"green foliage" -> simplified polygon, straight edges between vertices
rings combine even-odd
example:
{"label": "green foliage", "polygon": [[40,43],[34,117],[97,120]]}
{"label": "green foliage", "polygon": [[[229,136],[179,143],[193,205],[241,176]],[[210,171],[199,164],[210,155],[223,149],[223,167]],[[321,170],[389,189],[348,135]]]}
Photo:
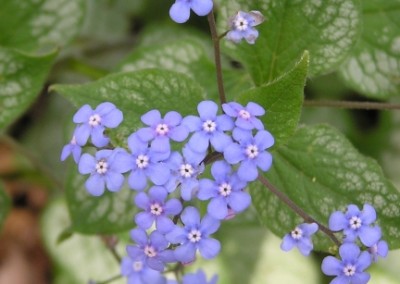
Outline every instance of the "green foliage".
{"label": "green foliage", "polygon": [[254,88],[240,95],[238,100],[244,103],[251,101],[260,104],[266,109],[266,113],[261,119],[266,127],[273,135],[275,139],[275,143],[274,147],[278,147],[286,142],[288,138],[292,136],[297,127],[301,113],[303,101],[303,91],[307,75],[309,60],[308,52],[304,52],[301,59],[292,70],[283,76],[272,82],[266,85]]}
{"label": "green foliage", "polygon": [[[300,128],[287,145],[280,148],[273,152],[274,157],[273,168],[265,175],[277,188],[285,193],[300,207],[319,222],[326,225],[331,213],[338,210],[345,210],[348,204],[355,204],[362,208],[363,203],[369,203],[375,207],[378,215],[379,224],[383,232],[383,238],[387,240],[391,249],[400,248],[400,233],[398,221],[400,217],[399,203],[400,193],[384,176],[380,167],[375,161],[362,155],[336,130],[331,127],[323,125]],[[299,224],[302,220],[283,204],[262,185],[258,184],[252,187],[252,194],[254,203],[260,215],[262,223],[269,227],[275,233],[282,236]],[[333,243],[319,232],[315,242],[316,249],[328,252]]]}
{"label": "green foliage", "polygon": [[50,53],[46,55],[38,56],[32,56],[24,54],[15,50],[0,47],[0,131],[10,124],[24,112],[32,103],[37,97],[43,87],[43,83],[47,76],[55,57],[56,53]]}
{"label": "green foliage", "polygon": [[72,101],[78,107],[87,104],[91,105],[93,108],[102,102],[109,101],[115,104],[123,113],[125,118],[122,124],[110,134],[116,145],[124,146],[126,138],[141,125],[140,118],[143,114],[152,109],[158,109],[163,113],[168,111],[175,110],[184,115],[192,113],[196,108],[198,103],[205,99],[203,90],[195,81],[183,74],[171,71],[153,69],[155,70],[142,70],[134,72],[130,72],[113,74],[91,83],[79,85],[53,85],[51,89],[56,91]]}
{"label": "green foliage", "polygon": [[227,51],[236,59],[242,62],[251,75],[255,84],[260,85],[272,81],[286,72],[291,68],[304,50],[310,50],[310,75],[315,76],[333,70],[346,56],[355,43],[359,33],[360,25],[360,15],[359,0],[291,1],[233,0],[219,0],[219,7],[220,14],[218,26],[221,33],[228,29],[228,19],[240,10],[244,11],[259,10],[264,14],[266,21],[258,27],[259,36],[254,46],[243,42],[237,45],[226,42],[225,46]]}
{"label": "green foliage", "polygon": [[32,52],[39,51],[45,48],[53,49],[64,45],[74,37],[79,31],[84,14],[85,0],[49,0],[27,1],[1,0],[0,5],[0,45],[19,49]]}
{"label": "green foliage", "polygon": [[2,181],[0,181],[0,229],[7,215],[11,205],[10,199],[6,193]]}
{"label": "green foliage", "polygon": [[362,16],[363,26],[362,36],[346,61],[340,69],[340,73],[346,82],[352,87],[358,91],[368,96],[380,99],[385,99],[393,95],[398,95],[400,91],[400,36],[399,32],[400,28],[400,19],[399,15],[400,3],[398,0],[387,0],[383,1],[377,0],[362,0],[363,12]]}

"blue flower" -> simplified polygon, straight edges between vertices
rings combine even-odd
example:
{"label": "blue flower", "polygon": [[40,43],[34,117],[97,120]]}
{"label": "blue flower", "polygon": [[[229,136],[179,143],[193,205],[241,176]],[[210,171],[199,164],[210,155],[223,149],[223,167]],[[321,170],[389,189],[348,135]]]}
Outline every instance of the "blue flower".
{"label": "blue flower", "polygon": [[251,129],[263,130],[264,126],[260,119],[255,116],[261,116],[265,114],[264,108],[257,104],[252,102],[249,102],[246,107],[244,107],[238,103],[234,102],[230,102],[222,105],[223,110],[227,115],[231,117],[236,118],[235,125],[240,128],[244,130],[253,130]]}
{"label": "blue flower", "polygon": [[170,146],[169,139],[172,139],[174,141],[181,142],[187,138],[189,131],[185,126],[180,125],[182,120],[182,116],[178,113],[174,111],[171,111],[166,114],[164,118],[161,118],[161,113],[157,110],[151,110],[142,116],[141,119],[143,123],[149,126],[149,127],[142,128],[137,131],[137,135],[142,141],[147,142],[152,140],[151,147],[154,151],[159,152],[170,152]]}
{"label": "blue flower", "polygon": [[240,11],[230,20],[229,26],[230,24],[230,30],[226,36],[228,40],[238,43],[244,38],[249,44],[254,44],[259,34],[257,30],[254,27],[260,24],[264,21],[264,16],[258,11],[251,11],[248,13]]}
{"label": "blue flower", "polygon": [[210,13],[213,7],[213,0],[176,0],[174,4],[171,7],[169,11],[170,16],[175,22],[180,23],[184,23],[189,19],[190,15],[190,8],[199,16],[204,16]]}
{"label": "blue flower", "polygon": [[169,244],[165,237],[161,233],[157,231],[153,231],[148,238],[146,233],[143,229],[138,228],[131,230],[131,237],[136,243],[136,245],[128,245],[126,249],[129,256],[134,262],[139,261],[143,263],[152,269],[159,271],[163,271],[165,267],[165,263],[175,262],[176,260],[172,251],[167,248]]}
{"label": "blue flower", "polygon": [[218,280],[218,276],[216,275],[214,275],[210,281],[207,281],[206,275],[203,270],[200,269],[196,271],[198,272],[192,273],[188,273],[183,276],[182,280],[182,284],[216,284]]}
{"label": "blue flower", "polygon": [[152,269],[148,267],[141,261],[135,261],[131,259],[131,258],[127,256],[122,259],[121,264],[121,274],[128,278],[128,284],[165,284],[165,280],[162,274],[158,271]]}
{"label": "blue flower", "polygon": [[61,157],[61,161],[67,160],[66,159],[71,153],[76,164],[77,162],[78,164],[81,154],[82,150],[81,145],[78,145],[76,139],[74,134],[69,144],[65,145],[62,150]]}
{"label": "blue flower", "polygon": [[216,151],[222,152],[225,147],[232,142],[231,137],[222,132],[234,129],[233,128],[234,124],[231,118],[225,114],[217,116],[218,106],[214,101],[203,101],[198,104],[197,109],[200,117],[194,116],[188,116],[184,118],[182,124],[187,126],[193,134],[188,142],[189,147],[194,151],[203,153],[206,152],[210,142]]}
{"label": "blue flower", "polygon": [[308,256],[313,249],[313,245],[311,240],[311,236],[318,231],[318,225],[315,223],[308,224],[304,223],[298,226],[293,230],[289,233],[285,235],[281,244],[281,249],[285,251],[289,251],[296,246],[303,255]]}
{"label": "blue flower", "polygon": [[328,256],[324,258],[321,266],[323,273],[329,276],[337,276],[330,282],[336,284],[347,284],[351,283],[356,284],[364,284],[368,282],[370,278],[370,275],[363,271],[370,266],[371,262],[371,257],[367,251],[360,253],[360,248],[353,243],[345,243],[340,246],[339,251],[341,261],[332,256]]}
{"label": "blue flower", "polygon": [[165,186],[169,192],[174,191],[179,184],[181,188],[181,194],[182,198],[186,201],[190,200],[195,193],[195,191],[198,187],[199,182],[197,178],[199,174],[203,173],[204,168],[204,164],[202,162],[205,157],[205,154],[200,154],[193,151],[186,146],[182,149],[183,153],[183,157],[179,152],[173,152],[170,157],[166,162],[171,171],[171,176],[169,180]]}
{"label": "blue flower", "polygon": [[174,253],[177,260],[185,263],[189,263],[195,260],[196,251],[199,250],[201,255],[206,259],[214,258],[220,252],[220,244],[218,240],[208,237],[219,229],[220,223],[218,220],[208,215],[204,216],[202,220],[200,220],[200,214],[196,208],[190,206],[185,208],[181,216],[182,223],[184,224],[184,228],[177,226],[169,233],[166,235],[167,240],[174,244],[179,244],[179,246],[175,248]]}
{"label": "blue flower", "polygon": [[264,171],[268,170],[272,164],[272,155],[265,150],[274,144],[274,138],[267,130],[261,130],[254,136],[248,131],[237,131],[233,132],[234,139],[240,143],[232,143],[224,150],[224,157],[227,162],[231,164],[241,163],[238,169],[238,175],[241,180],[246,181],[254,181],[258,176],[258,172],[257,167]]}
{"label": "blue flower", "polygon": [[223,161],[217,161],[212,165],[211,172],[215,180],[215,181],[208,179],[200,179],[198,197],[201,200],[205,200],[212,199],[208,205],[207,212],[213,217],[219,219],[223,219],[227,217],[229,212],[229,207],[235,213],[241,212],[247,208],[251,203],[251,198],[249,194],[243,190],[247,184],[243,181],[239,179],[236,173],[232,173],[230,165]]}
{"label": "blue flower", "polygon": [[115,192],[120,190],[124,181],[124,176],[121,174],[129,171],[131,162],[129,154],[124,150],[120,148],[117,148],[113,150],[101,150],[97,152],[94,157],[87,153],[83,154],[79,162],[78,169],[81,174],[90,174],[90,177],[86,181],[85,185],[89,193],[95,196],[99,196],[103,194],[106,186],[109,191]]}
{"label": "blue flower", "polygon": [[381,237],[381,229],[377,226],[370,226],[376,219],[376,212],[374,208],[369,204],[365,204],[362,211],[355,205],[352,204],[347,207],[346,213],[339,211],[332,213],[329,220],[329,228],[333,231],[339,231],[343,230],[345,236],[344,241],[349,242],[354,242],[358,236],[360,240],[365,246],[370,247],[378,242]]}
{"label": "blue flower", "polygon": [[156,185],[164,185],[168,180],[170,176],[170,172],[166,164],[161,162],[169,155],[167,152],[167,155],[153,151],[152,149],[148,147],[148,143],[141,141],[134,132],[128,139],[128,146],[131,151],[132,155],[132,162],[131,167],[132,171],[129,176],[128,181],[130,187],[135,190],[144,190],[147,185],[147,177]]}
{"label": "blue flower", "polygon": [[370,253],[372,261],[375,262],[379,259],[377,258],[380,257],[385,258],[387,255],[389,250],[387,242],[383,240],[380,240],[380,241],[373,245],[368,249],[369,254]]}
{"label": "blue flower", "polygon": [[162,233],[166,233],[170,231],[174,228],[174,224],[171,219],[166,216],[171,215],[176,215],[180,213],[182,209],[182,205],[178,199],[171,199],[165,202],[168,194],[165,188],[160,186],[154,186],[150,188],[148,196],[145,192],[139,193],[135,198],[135,204],[140,208],[144,210],[143,212],[139,212],[135,217],[135,221],[138,226],[146,230],[150,228],[155,221],[156,223],[156,229]]}
{"label": "blue flower", "polygon": [[109,102],[105,102],[97,106],[94,111],[89,105],[85,105],[80,108],[73,118],[74,123],[79,124],[74,133],[76,139],[77,145],[85,145],[90,136],[93,144],[97,147],[102,147],[106,146],[109,142],[109,138],[104,136],[104,132],[105,128],[115,128],[121,123],[123,119],[123,115],[121,111],[117,109],[115,105]]}

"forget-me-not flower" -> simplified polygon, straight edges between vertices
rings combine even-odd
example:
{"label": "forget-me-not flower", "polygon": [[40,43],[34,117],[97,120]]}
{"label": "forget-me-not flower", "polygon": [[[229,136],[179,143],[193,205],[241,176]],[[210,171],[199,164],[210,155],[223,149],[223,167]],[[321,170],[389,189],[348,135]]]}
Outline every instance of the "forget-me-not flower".
{"label": "forget-me-not flower", "polygon": [[238,43],[244,38],[249,44],[254,44],[259,34],[257,30],[254,27],[258,25],[264,21],[263,15],[258,11],[251,11],[248,13],[241,11],[239,11],[234,17],[230,19],[229,26],[230,24],[230,30],[226,36],[228,40]]}
{"label": "forget-me-not flower", "polygon": [[147,142],[151,140],[151,147],[154,151],[159,152],[170,152],[170,139],[174,141],[181,142],[187,138],[189,131],[187,127],[180,125],[182,120],[182,116],[178,112],[172,111],[168,112],[162,119],[160,112],[157,110],[152,110],[144,114],[141,118],[142,122],[148,126],[140,129],[136,132],[138,137],[143,141]]}
{"label": "forget-me-not flower", "polygon": [[77,163],[78,163],[81,156],[82,150],[82,149],[81,145],[78,145],[74,134],[69,144],[65,145],[62,150],[61,157],[61,161],[67,160],[66,159],[71,153],[76,164]]}
{"label": "forget-me-not flower", "polygon": [[212,101],[203,101],[198,104],[197,108],[199,115],[199,117],[191,115],[184,118],[182,124],[187,126],[191,132],[194,132],[188,142],[189,146],[193,151],[202,153],[206,151],[210,143],[217,152],[222,152],[226,146],[232,142],[232,138],[223,132],[232,130],[234,125],[232,118],[225,114],[217,115],[218,109],[218,105]]}
{"label": "forget-me-not flower", "polygon": [[220,225],[219,221],[209,215],[205,215],[201,220],[199,212],[195,207],[190,206],[185,208],[181,216],[182,223],[184,224],[184,227],[176,226],[170,233],[166,234],[167,240],[174,244],[179,244],[179,246],[175,248],[174,253],[177,260],[185,263],[189,263],[195,260],[196,251],[199,250],[200,254],[206,259],[214,258],[220,252],[220,241],[210,237],[210,235],[216,232]]}
{"label": "forget-me-not flower", "polygon": [[253,130],[251,129],[263,130],[264,126],[260,119],[257,118],[257,116],[261,116],[265,114],[264,108],[257,104],[253,102],[249,102],[245,108],[241,104],[234,102],[230,102],[222,105],[223,110],[227,115],[231,117],[236,118],[235,123],[236,127],[238,127],[244,130]]}
{"label": "forget-me-not flower", "polygon": [[184,23],[189,19],[190,15],[190,9],[199,16],[203,16],[208,15],[211,11],[213,7],[213,0],[176,0],[174,4],[171,7],[169,11],[170,16],[175,22],[180,23]]}
{"label": "forget-me-not flower", "polygon": [[264,171],[268,170],[272,164],[272,156],[266,149],[270,147],[274,144],[274,138],[267,130],[261,130],[254,136],[248,131],[237,131],[233,132],[233,137],[239,143],[231,143],[224,151],[224,157],[227,162],[231,164],[235,164],[240,163],[238,170],[238,175],[241,180],[246,181],[254,181],[258,176],[258,172],[257,167]]}
{"label": "forget-me-not flower", "polygon": [[364,284],[368,282],[370,278],[370,275],[363,271],[370,266],[371,262],[371,257],[367,251],[361,252],[359,247],[353,243],[345,243],[340,246],[339,250],[340,260],[332,256],[328,256],[324,258],[321,266],[323,273],[329,276],[337,276],[330,282],[336,284],[347,284],[351,283],[356,284]]}
{"label": "forget-me-not flower", "polygon": [[289,233],[285,235],[281,244],[281,249],[285,251],[289,251],[296,246],[303,255],[308,256],[313,249],[313,245],[310,237],[318,231],[318,225],[315,223],[308,224],[304,223],[298,226],[293,230]]}
{"label": "forget-me-not flower", "polygon": [[110,191],[115,192],[120,190],[124,181],[123,173],[129,171],[131,162],[129,154],[121,148],[117,148],[113,150],[101,150],[97,152],[94,157],[88,153],[83,154],[79,162],[78,169],[81,174],[90,174],[90,177],[86,181],[85,185],[89,193],[95,196],[99,196],[103,194],[105,187]]}
{"label": "forget-me-not flower", "polygon": [[229,208],[233,210],[236,213],[241,212],[247,208],[251,203],[251,198],[249,194],[242,190],[246,187],[247,183],[238,178],[237,173],[232,173],[231,166],[224,161],[215,161],[211,168],[211,173],[215,180],[205,179],[200,179],[198,197],[201,200],[206,200],[211,199],[208,205],[207,212],[213,217],[219,219],[223,219],[227,217],[229,212]]}
{"label": "forget-me-not flower", "polygon": [[128,245],[126,249],[129,256],[133,261],[140,261],[149,267],[155,270],[163,272],[166,263],[175,262],[176,260],[172,250],[167,249],[169,244],[168,242],[162,234],[156,230],[154,231],[148,237],[144,230],[140,228],[135,229],[131,230],[131,238],[137,243],[134,245]]}
{"label": "forget-me-not flower", "polygon": [[147,194],[143,192],[138,193],[135,198],[135,203],[139,208],[145,211],[140,212],[135,215],[135,221],[138,226],[146,230],[150,228],[155,221],[156,225],[156,229],[162,233],[166,233],[170,231],[174,228],[174,224],[171,219],[166,216],[172,215],[176,215],[180,213],[182,209],[182,203],[177,199],[171,199],[167,201],[166,200],[168,193],[164,187],[160,186],[154,186],[149,189],[149,193]]}
{"label": "forget-me-not flower", "polygon": [[123,119],[123,115],[121,111],[117,109],[115,105],[109,102],[105,102],[98,105],[94,111],[88,104],[81,107],[73,117],[73,121],[78,124],[78,125],[74,133],[75,138],[78,145],[85,145],[90,136],[93,144],[97,147],[102,147],[106,146],[109,142],[109,137],[104,136],[104,132],[105,128],[115,128],[121,123]]}
{"label": "forget-me-not flower", "polygon": [[352,204],[347,207],[347,211],[345,213],[338,211],[332,213],[329,219],[329,228],[333,231],[339,231],[343,230],[345,236],[344,241],[349,242],[354,242],[358,236],[362,243],[368,247],[370,247],[378,242],[381,237],[381,231],[379,226],[370,226],[375,222],[376,218],[376,212],[372,205],[364,204],[363,210],[361,212],[356,205]]}
{"label": "forget-me-not flower", "polygon": [[389,248],[387,242],[383,240],[380,240],[380,241],[368,248],[368,252],[370,253],[372,261],[375,262],[378,260],[378,257],[385,258],[387,255],[389,251]]}
{"label": "forget-me-not flower", "polygon": [[121,264],[121,274],[127,278],[127,284],[165,284],[165,279],[160,272],[150,268],[141,261],[136,261],[132,260],[128,255],[122,259]]}

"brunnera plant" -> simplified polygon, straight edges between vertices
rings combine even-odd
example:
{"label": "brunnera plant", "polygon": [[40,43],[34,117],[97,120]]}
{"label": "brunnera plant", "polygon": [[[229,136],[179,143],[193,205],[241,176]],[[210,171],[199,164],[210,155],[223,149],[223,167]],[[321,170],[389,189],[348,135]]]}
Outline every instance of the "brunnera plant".
{"label": "brunnera plant", "polygon": [[[124,239],[121,253],[112,241],[108,246],[120,266],[120,272],[106,280],[86,280],[92,283],[110,283],[122,277],[126,283],[217,283],[222,277],[191,269],[200,259],[210,260],[225,253],[220,231],[227,225],[240,226],[239,219],[257,221],[282,239],[280,247],[284,252],[295,248],[306,257],[315,251],[325,254],[320,260],[320,271],[331,278],[332,283],[368,283],[371,278],[368,268],[400,245],[400,226],[399,191],[385,176],[378,162],[360,153],[344,135],[329,124],[300,124],[303,106],[379,109],[398,109],[398,105],[382,102],[313,101],[303,98],[307,80],[335,71],[346,84],[370,99],[387,98],[398,91],[397,68],[400,58],[395,30],[399,23],[392,21],[396,2],[343,0],[333,1],[199,0],[177,0],[161,11],[168,16],[169,27],[155,26],[147,30],[135,49],[108,72],[81,62],[71,64],[93,80],[80,84],[58,83],[56,76],[48,90],[62,95],[74,105],[73,127],[68,126],[69,142],[60,150],[62,161],[68,161],[64,192],[71,225],[58,237],[61,242],[75,233],[90,235],[112,235]],[[85,22],[85,9],[95,9],[83,1],[46,0],[23,4],[8,0],[0,5],[5,14],[0,21],[0,125],[5,133],[38,97],[52,67],[64,68],[62,50],[85,28],[92,32]],[[195,18],[208,23],[208,35],[178,27],[186,25]],[[0,202],[2,220],[7,213],[10,201],[1,189]],[[386,37],[385,42],[369,36],[384,29]],[[14,33],[6,25],[16,25]],[[12,18],[9,11],[18,11]]]}

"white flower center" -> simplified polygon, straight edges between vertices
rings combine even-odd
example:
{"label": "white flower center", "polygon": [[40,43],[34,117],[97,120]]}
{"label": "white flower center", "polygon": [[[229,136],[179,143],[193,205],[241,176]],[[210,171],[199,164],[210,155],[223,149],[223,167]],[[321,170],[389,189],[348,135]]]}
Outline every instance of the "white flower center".
{"label": "white flower center", "polygon": [[220,195],[224,196],[225,197],[230,195],[232,190],[232,188],[230,184],[228,183],[222,183],[219,187],[219,191]]}
{"label": "white flower center", "polygon": [[77,137],[73,136],[70,142],[71,145],[76,145],[77,141],[76,143],[76,138]]}
{"label": "white flower center", "polygon": [[347,276],[352,276],[354,275],[356,271],[356,267],[353,265],[350,264],[346,265],[343,269],[343,273]]}
{"label": "white flower center", "polygon": [[298,240],[302,238],[303,234],[302,230],[300,228],[296,227],[292,232],[291,230],[291,237],[296,240]]}
{"label": "white flower center", "polygon": [[135,261],[134,263],[133,261],[132,267],[135,272],[138,272],[142,270],[143,268],[143,263],[140,261]]}
{"label": "white flower center", "polygon": [[149,245],[146,245],[144,249],[144,252],[147,256],[151,258],[156,256],[157,254],[156,250],[154,249],[155,248]]}
{"label": "white flower center", "polygon": [[161,123],[157,125],[156,129],[156,133],[161,136],[163,136],[167,134],[168,134],[169,130],[169,128],[167,124]]}
{"label": "white flower center", "polygon": [[248,21],[244,18],[239,16],[235,18],[234,24],[237,30],[243,31],[247,29],[248,29]]}
{"label": "white flower center", "polygon": [[93,114],[95,115],[90,116],[89,121],[89,125],[93,127],[98,126],[101,122],[101,117],[97,114]]}
{"label": "white flower center", "polygon": [[195,243],[200,241],[201,239],[201,233],[200,231],[196,229],[192,229],[189,233],[188,236],[188,240],[189,238],[190,242]]}
{"label": "white flower center", "polygon": [[189,178],[193,175],[194,171],[193,167],[189,164],[182,164],[180,167],[180,173],[182,177]]}
{"label": "white flower center", "polygon": [[149,157],[146,155],[139,155],[136,159],[136,164],[138,168],[142,169],[147,167],[149,163]]}
{"label": "white flower center", "polygon": [[349,220],[349,224],[352,229],[355,230],[361,227],[362,223],[361,219],[359,217],[355,216],[354,216]]}
{"label": "white flower center", "polygon": [[107,160],[101,159],[103,160],[98,161],[96,165],[96,169],[97,173],[102,175],[106,173],[108,169],[108,165],[106,161]]}
{"label": "white flower center", "polygon": [[253,159],[257,157],[259,153],[258,151],[258,147],[255,145],[251,145],[247,146],[246,151],[246,155],[249,157],[247,158]]}
{"label": "white flower center", "polygon": [[204,131],[210,133],[215,131],[217,126],[217,125],[214,121],[210,120],[208,120],[204,122],[202,126]]}
{"label": "white flower center", "polygon": [[158,216],[162,214],[163,210],[162,206],[161,205],[157,203],[153,203],[152,205],[151,203],[150,210],[151,214]]}
{"label": "white flower center", "polygon": [[251,119],[250,118],[251,116],[249,112],[243,109],[241,110],[240,110],[238,114],[239,116],[240,117],[245,120]]}

